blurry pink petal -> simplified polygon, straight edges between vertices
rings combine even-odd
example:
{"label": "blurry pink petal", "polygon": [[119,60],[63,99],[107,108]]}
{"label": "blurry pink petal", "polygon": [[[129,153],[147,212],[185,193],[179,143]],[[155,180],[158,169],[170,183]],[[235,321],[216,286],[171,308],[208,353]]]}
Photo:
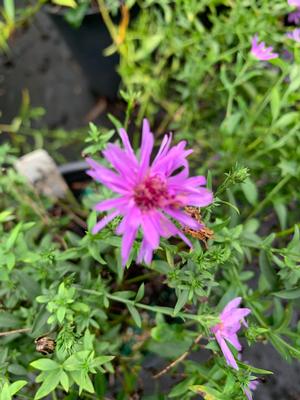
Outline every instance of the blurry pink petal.
{"label": "blurry pink petal", "polygon": [[127,132],[126,133],[125,129],[121,128],[119,132],[119,133],[121,137],[122,142],[127,153],[135,158],[134,152],[130,143]]}
{"label": "blurry pink petal", "polygon": [[288,4],[291,6],[299,7],[300,9],[300,0],[288,0]]}
{"label": "blurry pink petal", "polygon": [[300,9],[297,9],[297,10],[293,12],[288,15],[288,22],[290,23],[299,24],[300,20]]}
{"label": "blurry pink petal", "polygon": [[265,43],[264,42],[258,43],[258,36],[256,35],[252,38],[252,42],[251,53],[257,59],[265,61],[279,57],[278,56],[278,54],[273,52],[273,47],[266,47]]}
{"label": "blurry pink petal", "polygon": [[155,225],[155,221],[152,221],[151,215],[143,215],[142,218],[141,225],[143,230],[144,236],[148,244],[154,249],[158,247],[159,245],[159,233]]}
{"label": "blurry pink petal", "polygon": [[203,226],[201,224],[193,218],[182,211],[169,208],[167,210],[166,208],[166,213],[181,223],[182,225],[187,226],[193,229],[199,229]]}
{"label": "blurry pink petal", "polygon": [[242,299],[241,297],[236,297],[227,304],[224,308],[221,314],[221,317],[230,312],[238,307],[239,307],[240,303],[241,303]]}
{"label": "blurry pink petal", "polygon": [[140,263],[144,260],[144,261],[146,264],[150,264],[152,259],[153,250],[151,246],[149,245],[145,239],[143,239],[139,252],[137,262]]}
{"label": "blurry pink petal", "polygon": [[233,355],[225,341],[222,336],[218,333],[216,333],[216,339],[219,344],[224,356],[226,361],[228,365],[232,366],[233,368],[237,370],[239,369],[236,361]]}
{"label": "blurry pink petal", "polygon": [[241,351],[242,349],[242,347],[238,340],[238,338],[236,334],[232,334],[232,335],[226,337],[226,340],[232,344],[236,349],[236,350]]}
{"label": "blurry pink petal", "polygon": [[241,351],[242,347],[238,339],[237,333],[241,327],[242,322],[247,323],[244,319],[251,311],[250,309],[244,308],[239,307],[243,298],[237,297],[230,301],[224,308],[219,317],[221,322],[211,328],[211,332],[215,335],[216,339],[217,340],[226,359],[227,363],[237,369],[237,365],[230,351],[226,343],[227,340],[234,347],[239,351]]}
{"label": "blurry pink petal", "polygon": [[287,33],[286,35],[288,38],[293,40],[299,43],[300,43],[300,28],[297,28],[292,31]]}
{"label": "blurry pink petal", "polygon": [[126,230],[123,235],[122,242],[121,252],[122,260],[122,264],[125,265],[129,257],[130,253],[134,240],[136,237],[138,228],[130,227],[132,228],[126,229]]}
{"label": "blurry pink petal", "polygon": [[92,231],[93,234],[95,234],[99,232],[101,230],[111,221],[119,214],[118,211],[116,211],[106,216],[97,223],[94,227]]}
{"label": "blurry pink petal", "polygon": [[140,160],[140,174],[143,175],[146,171],[146,170],[149,166],[151,153],[153,148],[154,143],[154,139],[153,135],[150,130],[150,127],[148,122],[145,118],[143,122],[142,142]]}
{"label": "blurry pink petal", "polygon": [[114,198],[112,199],[108,199],[96,204],[97,205],[93,208],[97,211],[101,212],[106,211],[112,208],[115,208],[123,204],[127,201],[122,198]]}

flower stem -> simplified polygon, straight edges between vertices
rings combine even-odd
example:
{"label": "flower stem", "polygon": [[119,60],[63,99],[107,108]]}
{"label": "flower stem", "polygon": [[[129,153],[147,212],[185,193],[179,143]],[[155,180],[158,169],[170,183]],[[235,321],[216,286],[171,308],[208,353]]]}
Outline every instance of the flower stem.
{"label": "flower stem", "polygon": [[126,299],[114,294],[105,293],[100,293],[94,290],[78,288],[81,291],[90,294],[101,296],[106,296],[108,299],[119,302],[142,309],[156,313],[160,313],[169,316],[173,318],[180,318],[192,320],[198,322],[202,325],[206,327],[211,325],[217,321],[216,317],[209,315],[195,315],[182,312],[177,312],[179,313],[174,314],[174,310],[171,308],[159,306],[153,306],[133,301],[133,300]]}

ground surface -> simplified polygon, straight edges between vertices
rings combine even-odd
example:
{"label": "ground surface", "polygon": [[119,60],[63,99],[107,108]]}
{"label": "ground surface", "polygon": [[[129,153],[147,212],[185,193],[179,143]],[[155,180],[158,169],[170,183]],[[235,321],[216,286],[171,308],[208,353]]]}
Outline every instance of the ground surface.
{"label": "ground surface", "polygon": [[[0,110],[2,111],[1,122],[9,122],[17,113],[21,103],[21,94],[23,89],[28,88],[33,106],[42,106],[47,110],[47,114],[40,122],[41,126],[52,128],[62,127],[68,129],[75,128],[86,125],[86,119],[88,114],[94,107],[97,101],[90,91],[86,80],[79,67],[72,57],[70,52],[49,19],[46,14],[40,13],[34,24],[15,38],[11,46],[11,55],[0,58]],[[300,365],[297,361],[290,365],[283,361],[271,346],[261,344],[244,351],[243,358],[259,368],[268,369],[274,372],[273,376],[267,378],[266,383],[260,385],[254,396],[254,400],[300,400]],[[151,391],[151,378],[145,373],[147,392]],[[79,158],[79,154],[70,154],[69,158],[75,160]]]}

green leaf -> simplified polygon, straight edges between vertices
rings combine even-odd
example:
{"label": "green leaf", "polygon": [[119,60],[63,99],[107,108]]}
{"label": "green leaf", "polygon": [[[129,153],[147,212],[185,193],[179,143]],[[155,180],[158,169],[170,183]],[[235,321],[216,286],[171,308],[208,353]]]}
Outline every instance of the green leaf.
{"label": "green leaf", "polygon": [[135,307],[129,304],[127,304],[127,307],[134,321],[138,327],[141,327],[142,324],[141,319],[139,313]]}
{"label": "green leaf", "polygon": [[15,269],[14,274],[16,274],[18,280],[21,287],[25,290],[27,295],[30,300],[34,300],[41,292],[41,289],[39,285],[35,279],[31,276],[30,276],[25,272],[19,269]]}
{"label": "green leaf", "polygon": [[0,400],[12,400],[8,383],[5,383],[3,387],[2,388],[0,395]]}
{"label": "green leaf", "polygon": [[31,364],[30,365],[36,369],[38,369],[44,371],[54,370],[62,367],[59,364],[53,360],[46,358],[42,358],[31,362]]}
{"label": "green leaf", "polygon": [[279,120],[275,123],[274,127],[279,128],[285,128],[295,122],[299,117],[299,116],[298,112],[289,112],[284,114],[283,115],[283,116],[279,118]]}
{"label": "green leaf", "polygon": [[139,302],[144,296],[145,286],[144,288],[144,283],[142,283],[139,288],[137,294],[135,298],[135,302]]}
{"label": "green leaf", "polygon": [[67,311],[66,307],[62,306],[60,306],[57,311],[56,313],[57,319],[59,323],[62,323],[65,317],[66,311]]}
{"label": "green leaf", "polygon": [[3,1],[3,5],[5,12],[6,16],[8,17],[11,22],[14,22],[15,18],[15,4],[14,0],[5,0]]}
{"label": "green leaf", "polygon": [[300,289],[293,289],[289,290],[283,290],[272,294],[275,296],[283,299],[287,299],[292,300],[296,299],[300,297]]}
{"label": "green leaf", "polygon": [[282,230],[286,229],[287,223],[287,217],[288,213],[287,212],[287,208],[285,204],[281,203],[275,203],[274,206],[274,208],[278,217],[280,224],[280,226]]}
{"label": "green leaf", "polygon": [[271,104],[270,102],[271,108],[271,112],[273,120],[273,121],[276,120],[279,114],[281,106],[281,99],[279,90],[277,86],[274,86],[271,92]]}
{"label": "green leaf", "polygon": [[9,271],[10,271],[14,268],[16,260],[16,258],[14,254],[15,253],[10,253],[6,255],[6,264]]}
{"label": "green leaf", "polygon": [[143,46],[138,49],[133,55],[134,55],[134,61],[140,61],[154,51],[159,45],[164,38],[164,34],[162,33],[158,33],[153,35],[149,35],[149,36],[144,38],[143,42]]}
{"label": "green leaf", "polygon": [[62,370],[60,368],[59,370],[55,370],[48,372],[45,379],[35,395],[34,400],[36,400],[40,399],[44,397],[53,391],[59,384]]}
{"label": "green leaf", "polygon": [[257,189],[256,186],[250,178],[247,178],[241,186],[243,192],[246,198],[251,205],[255,205],[257,203],[258,195]]}
{"label": "green leaf", "polygon": [[12,396],[22,389],[27,383],[25,380],[18,380],[10,385],[9,389],[11,396]]}
{"label": "green leaf", "polygon": [[64,390],[67,392],[69,391],[69,386],[70,384],[68,375],[62,370],[61,372],[60,381],[61,384]]}
{"label": "green leaf", "polygon": [[262,249],[259,254],[259,264],[261,272],[264,276],[265,278],[265,282],[269,289],[274,290],[277,281],[276,276],[276,274],[273,267],[271,266],[270,261],[268,257],[266,252]]}
{"label": "green leaf", "polygon": [[20,319],[12,314],[8,312],[0,312],[0,328],[18,328],[20,327],[22,323]]}
{"label": "green leaf", "polygon": [[75,8],[77,5],[75,1],[76,0],[52,0],[53,3],[60,6],[64,6],[68,7]]}
{"label": "green leaf", "polygon": [[18,223],[13,229],[10,234],[8,239],[6,243],[6,250],[10,250],[14,245],[17,239],[22,227],[22,223]]}
{"label": "green leaf", "polygon": [[180,310],[181,310],[188,300],[189,291],[187,290],[182,290],[179,295],[175,306],[174,312],[174,316],[177,315]]}

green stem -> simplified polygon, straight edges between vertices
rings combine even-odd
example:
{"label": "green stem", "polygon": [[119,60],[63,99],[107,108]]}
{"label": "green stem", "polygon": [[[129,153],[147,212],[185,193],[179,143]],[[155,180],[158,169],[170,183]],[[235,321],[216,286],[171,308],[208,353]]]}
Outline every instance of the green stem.
{"label": "green stem", "polygon": [[264,208],[265,205],[270,201],[271,201],[275,194],[280,191],[281,188],[289,181],[291,177],[290,175],[286,175],[282,180],[278,182],[278,183],[270,192],[264,199],[265,200],[261,201],[249,215],[246,220],[246,221],[250,219]]}
{"label": "green stem", "polygon": [[199,322],[201,325],[205,326],[210,325],[210,322],[215,322],[216,318],[210,315],[204,315],[202,316],[190,314],[182,312],[178,312],[177,314],[174,314],[174,310],[170,308],[166,307],[158,306],[152,306],[141,303],[136,302],[132,300],[126,299],[113,294],[105,293],[106,294],[99,293],[94,290],[78,288],[81,291],[90,294],[100,296],[104,295],[111,300],[129,305],[149,311],[156,313],[160,313],[175,318],[180,318],[187,319]]}
{"label": "green stem", "polygon": [[296,224],[292,227],[281,231],[276,233],[276,237],[281,237],[289,235],[293,233],[294,233],[295,227],[296,226],[300,228],[300,223]]}
{"label": "green stem", "polygon": [[118,47],[118,39],[116,29],[114,24],[111,19],[108,11],[105,4],[104,0],[97,0],[100,13],[113,41],[116,46]]}

